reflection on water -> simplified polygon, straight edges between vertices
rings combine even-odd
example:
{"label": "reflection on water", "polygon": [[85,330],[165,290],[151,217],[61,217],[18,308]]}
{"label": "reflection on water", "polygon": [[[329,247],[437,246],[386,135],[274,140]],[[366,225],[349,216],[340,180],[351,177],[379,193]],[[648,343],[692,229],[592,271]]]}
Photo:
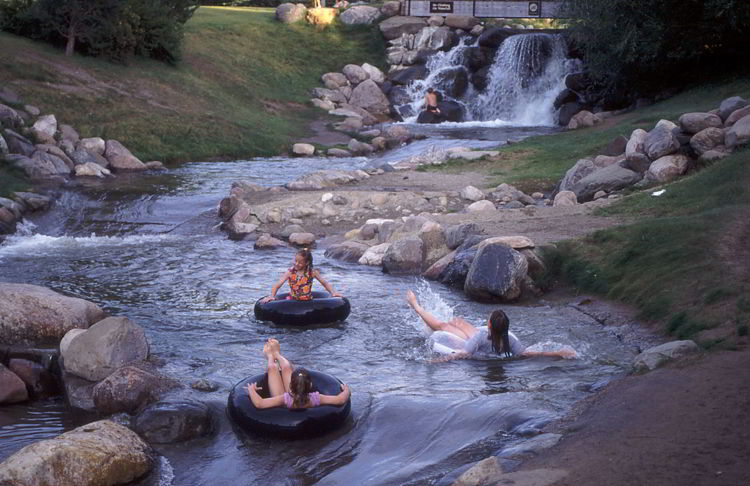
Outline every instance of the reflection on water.
{"label": "reflection on water", "polygon": [[[254,320],[253,303],[268,292],[274,280],[293,263],[294,250],[256,251],[250,241],[230,241],[216,227],[215,208],[234,180],[249,179],[268,185],[284,182],[314,169],[361,167],[363,159],[306,160],[267,159],[229,163],[191,163],[172,171],[147,176],[148,185],[137,177],[118,177],[115,181],[89,183],[64,193],[54,209],[33,219],[36,227],[10,238],[0,248],[0,280],[42,285],[96,302],[112,314],[127,315],[146,329],[152,352],[165,360],[163,371],[187,385],[202,377],[221,385],[215,393],[198,393],[187,386],[174,394],[209,402],[219,418],[215,435],[189,443],[157,447],[169,461],[161,466],[169,484],[185,485],[246,484],[424,484],[463,464],[492,453],[511,440],[565,412],[590,386],[619,372],[634,354],[597,323],[568,307],[558,305],[504,306],[514,331],[525,345],[546,341],[570,345],[582,354],[579,360],[536,359],[464,361],[431,364],[424,325],[403,301],[406,289],[417,288],[426,307],[445,315],[458,314],[477,324],[483,323],[493,306],[467,301],[461,293],[411,277],[386,276],[378,269],[325,259],[322,248],[314,250],[315,264],[336,289],[351,299],[352,311],[346,323],[312,328],[288,328]],[[349,384],[353,392],[351,421],[341,430],[314,441],[281,441],[259,438],[236,429],[226,417],[225,404],[230,388],[244,377],[265,369],[261,345],[271,335],[280,339],[283,351],[293,363],[333,374]],[[82,422],[59,401],[0,409],[0,460],[25,445],[75,427]]]}

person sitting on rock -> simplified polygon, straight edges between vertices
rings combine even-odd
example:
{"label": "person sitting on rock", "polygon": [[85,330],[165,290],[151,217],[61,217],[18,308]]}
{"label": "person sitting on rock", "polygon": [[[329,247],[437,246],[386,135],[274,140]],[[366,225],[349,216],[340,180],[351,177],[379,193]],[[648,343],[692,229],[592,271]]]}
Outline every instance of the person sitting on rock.
{"label": "person sitting on rock", "polygon": [[577,353],[566,345],[559,350],[543,351],[535,351],[524,347],[515,335],[509,332],[509,320],[506,314],[500,309],[494,310],[488,319],[486,327],[477,328],[463,318],[456,317],[448,322],[442,321],[426,310],[419,304],[413,291],[409,290],[406,297],[408,303],[434,332],[430,337],[434,348],[447,355],[437,361],[446,361],[471,358],[482,354],[487,355],[493,352],[507,357],[526,356],[548,356],[568,358],[577,358]]}
{"label": "person sitting on rock", "polygon": [[269,398],[264,398],[259,395],[257,383],[248,384],[246,389],[250,400],[256,408],[262,409],[285,406],[289,409],[302,409],[325,405],[341,406],[346,403],[350,395],[349,387],[345,384],[341,384],[341,392],[337,395],[325,395],[312,390],[312,382],[308,371],[303,368],[294,368],[291,364],[280,352],[280,343],[275,339],[270,337],[263,347],[263,352],[267,360],[267,371],[269,391]]}
{"label": "person sitting on rock", "polygon": [[437,94],[433,88],[428,88],[425,97],[425,101],[426,111],[433,113],[439,114],[440,112],[438,107],[438,103]]}
{"label": "person sitting on rock", "polygon": [[261,299],[261,303],[266,303],[276,299],[276,294],[283,284],[288,281],[290,289],[290,293],[287,299],[302,300],[313,300],[312,287],[314,279],[317,279],[330,294],[334,297],[342,297],[342,295],[333,290],[332,286],[323,278],[318,270],[313,268],[313,257],[311,251],[306,248],[298,251],[295,257],[295,265],[291,267],[285,272],[277,283],[273,285],[271,295]]}

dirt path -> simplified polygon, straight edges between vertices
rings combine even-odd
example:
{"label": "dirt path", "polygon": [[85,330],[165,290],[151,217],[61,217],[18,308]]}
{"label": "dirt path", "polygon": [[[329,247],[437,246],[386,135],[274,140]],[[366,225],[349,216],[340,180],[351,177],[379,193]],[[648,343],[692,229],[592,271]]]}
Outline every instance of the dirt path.
{"label": "dirt path", "polygon": [[724,351],[707,354],[662,368],[641,376],[631,376],[610,385],[601,392],[579,405],[578,410],[564,422],[554,425],[553,431],[564,432],[564,438],[558,445],[523,463],[521,470],[556,468],[568,471],[566,478],[550,484],[565,486],[612,486],[657,485],[661,486],[716,485],[736,486],[748,483],[750,476],[750,384],[746,373],[750,366],[750,350],[746,346],[740,351]]}

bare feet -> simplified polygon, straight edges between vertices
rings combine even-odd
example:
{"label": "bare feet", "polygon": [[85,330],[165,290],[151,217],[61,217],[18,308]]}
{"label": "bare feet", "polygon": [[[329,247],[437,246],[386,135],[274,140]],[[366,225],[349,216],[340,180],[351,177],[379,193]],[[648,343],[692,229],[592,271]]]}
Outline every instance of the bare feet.
{"label": "bare feet", "polygon": [[267,342],[267,344],[269,348],[270,353],[274,355],[279,355],[280,353],[280,345],[279,341],[274,338],[269,338]]}

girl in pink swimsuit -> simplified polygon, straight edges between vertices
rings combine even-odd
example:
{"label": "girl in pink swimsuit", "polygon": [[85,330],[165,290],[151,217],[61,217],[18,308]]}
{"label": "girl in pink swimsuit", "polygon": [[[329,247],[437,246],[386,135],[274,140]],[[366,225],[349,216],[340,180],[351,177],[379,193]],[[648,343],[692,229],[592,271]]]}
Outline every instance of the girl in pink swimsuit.
{"label": "girl in pink swimsuit", "polygon": [[341,384],[341,392],[337,395],[326,395],[312,391],[312,383],[309,373],[303,368],[294,369],[289,361],[281,355],[279,342],[271,337],[264,345],[263,351],[268,361],[268,381],[270,397],[265,399],[259,395],[257,384],[253,382],[247,386],[248,395],[254,406],[259,409],[284,406],[290,409],[301,409],[325,405],[331,405],[340,406],[347,402],[350,393],[347,385]]}
{"label": "girl in pink swimsuit", "polygon": [[260,302],[265,303],[274,300],[279,289],[288,281],[290,289],[290,296],[287,298],[298,300],[309,300],[313,299],[312,292],[313,279],[317,279],[330,294],[334,297],[342,297],[342,295],[333,290],[332,286],[323,278],[318,270],[313,267],[313,259],[311,251],[305,248],[299,251],[295,257],[295,265],[287,270],[276,284],[273,285],[271,295],[263,298]]}

